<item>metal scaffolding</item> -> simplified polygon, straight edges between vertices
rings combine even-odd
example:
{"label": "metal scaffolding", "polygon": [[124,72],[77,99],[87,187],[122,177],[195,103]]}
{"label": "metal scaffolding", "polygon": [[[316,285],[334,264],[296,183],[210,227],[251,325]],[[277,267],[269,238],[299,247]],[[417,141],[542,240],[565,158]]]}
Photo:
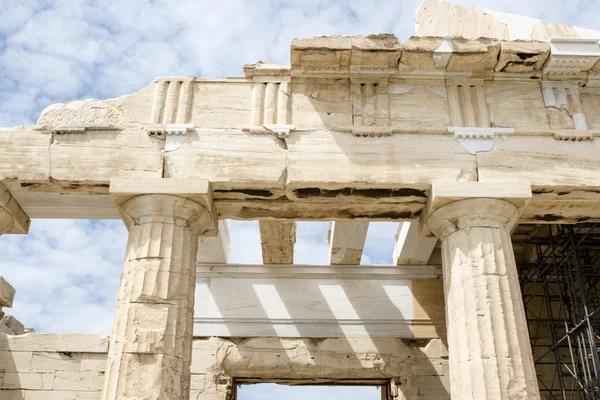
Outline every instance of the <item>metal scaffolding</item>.
{"label": "metal scaffolding", "polygon": [[542,399],[600,399],[600,359],[599,355],[600,335],[600,224],[586,224],[572,225],[551,225],[541,226],[522,243],[528,261],[518,265],[524,304],[529,326],[533,351]]}

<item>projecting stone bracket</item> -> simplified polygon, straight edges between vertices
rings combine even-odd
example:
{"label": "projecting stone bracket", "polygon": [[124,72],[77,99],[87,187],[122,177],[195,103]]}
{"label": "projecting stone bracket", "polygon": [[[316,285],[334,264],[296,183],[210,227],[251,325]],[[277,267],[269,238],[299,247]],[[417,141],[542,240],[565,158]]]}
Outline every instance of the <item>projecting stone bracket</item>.
{"label": "projecting stone bracket", "polygon": [[550,56],[544,66],[543,71],[545,74],[568,75],[575,75],[587,72],[591,69],[600,58],[600,50],[597,39],[575,38],[550,38]]}
{"label": "projecting stone bracket", "polygon": [[555,140],[566,141],[593,141],[594,135],[592,131],[587,131],[577,130],[573,131],[569,130],[567,131],[558,131],[554,132],[553,137]]}
{"label": "projecting stone bracket", "polygon": [[195,126],[192,124],[165,124],[163,125],[152,125],[147,129],[149,135],[161,138],[166,137],[165,147],[164,151],[173,151],[179,148],[187,139],[188,133],[195,131]]}
{"label": "projecting stone bracket", "polygon": [[294,130],[296,126],[289,124],[267,124],[260,126],[252,126],[244,127],[242,130],[251,134],[258,134],[267,135],[271,134],[275,136],[280,139],[283,139],[289,137],[290,132]]}
{"label": "projecting stone bracket", "polygon": [[491,151],[499,136],[507,140],[507,135],[515,132],[515,128],[490,128],[468,127],[447,127],[448,132],[452,133],[455,140],[466,150],[471,154],[477,154],[477,152],[486,151]]}
{"label": "projecting stone bracket", "polygon": [[111,125],[65,125],[53,126],[41,125],[36,128],[47,133],[60,135],[67,134],[83,134],[87,132],[94,131],[112,131],[119,130],[122,128]]}
{"label": "projecting stone bracket", "polygon": [[154,125],[150,125],[147,129],[149,135],[159,136],[166,135],[187,135],[188,132],[192,132],[195,130],[195,126],[192,124],[158,124]]}
{"label": "projecting stone bracket", "polygon": [[352,128],[352,132],[353,136],[360,137],[376,137],[391,136],[394,130],[390,127],[380,127],[376,126],[370,127],[356,126]]}

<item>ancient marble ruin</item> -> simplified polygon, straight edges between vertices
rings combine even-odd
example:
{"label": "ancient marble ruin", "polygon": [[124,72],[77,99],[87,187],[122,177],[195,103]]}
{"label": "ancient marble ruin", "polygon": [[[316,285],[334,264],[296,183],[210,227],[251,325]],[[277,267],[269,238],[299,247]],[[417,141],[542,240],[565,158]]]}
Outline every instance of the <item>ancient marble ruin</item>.
{"label": "ancient marble ruin", "polygon": [[[417,35],[404,40],[388,34],[302,38],[292,41],[290,66],[258,62],[243,66],[243,77],[214,79],[185,76],[160,77],[135,93],[108,100],[88,100],[52,105],[43,111],[36,126],[0,128],[0,234],[27,234],[31,218],[122,219],[130,232],[111,336],[27,333],[13,316],[0,325],[0,400],[122,400],[157,399],[235,400],[238,385],[265,382],[288,384],[360,384],[381,386],[382,399],[559,399],[568,389],[585,399],[598,388],[598,289],[600,222],[600,32],[430,0],[424,0],[416,14]],[[329,221],[330,265],[294,265],[296,221]],[[227,220],[259,220],[263,265],[229,264]],[[370,221],[400,221],[393,265],[359,265]],[[15,290],[0,278],[0,306],[10,308]]]}

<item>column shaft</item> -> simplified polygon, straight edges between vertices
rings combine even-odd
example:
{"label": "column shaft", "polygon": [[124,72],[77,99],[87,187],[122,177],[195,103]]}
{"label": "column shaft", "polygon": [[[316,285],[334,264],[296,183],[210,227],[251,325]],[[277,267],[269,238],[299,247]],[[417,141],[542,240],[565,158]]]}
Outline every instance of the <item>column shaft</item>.
{"label": "column shaft", "polygon": [[190,399],[190,369],[193,331],[193,313],[198,235],[189,227],[205,210],[201,205],[179,197],[166,195],[146,195],[136,197],[123,204],[121,211],[126,221],[129,220],[129,237],[119,292],[117,308],[110,343],[107,369],[102,400],[128,399],[157,399],[171,400]]}
{"label": "column shaft", "polygon": [[429,219],[429,224],[442,241],[443,264],[451,389],[452,398],[461,400],[540,399],[536,374],[509,230],[518,215],[517,209],[508,202],[492,199],[471,199],[451,203],[434,212]]}

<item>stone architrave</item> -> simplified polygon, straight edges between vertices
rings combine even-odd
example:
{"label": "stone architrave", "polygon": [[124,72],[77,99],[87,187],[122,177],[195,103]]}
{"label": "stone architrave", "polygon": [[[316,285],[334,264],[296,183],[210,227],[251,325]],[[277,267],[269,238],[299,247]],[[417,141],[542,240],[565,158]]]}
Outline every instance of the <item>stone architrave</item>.
{"label": "stone architrave", "polygon": [[442,242],[443,269],[449,355],[451,398],[465,400],[474,399],[540,399],[534,363],[512,245],[510,233],[520,214],[520,208],[527,204],[532,192],[528,185],[517,185],[487,184],[476,182],[433,185],[429,206],[429,213],[426,218],[427,226]]}
{"label": "stone architrave", "polygon": [[111,181],[110,193],[120,207],[120,212],[129,232],[129,237],[109,350],[106,376],[102,396],[103,400],[149,399],[180,400],[190,398],[190,370],[193,330],[193,311],[196,276],[198,236],[216,233],[216,222],[208,182],[195,180],[156,179],[147,181],[119,180]]}

